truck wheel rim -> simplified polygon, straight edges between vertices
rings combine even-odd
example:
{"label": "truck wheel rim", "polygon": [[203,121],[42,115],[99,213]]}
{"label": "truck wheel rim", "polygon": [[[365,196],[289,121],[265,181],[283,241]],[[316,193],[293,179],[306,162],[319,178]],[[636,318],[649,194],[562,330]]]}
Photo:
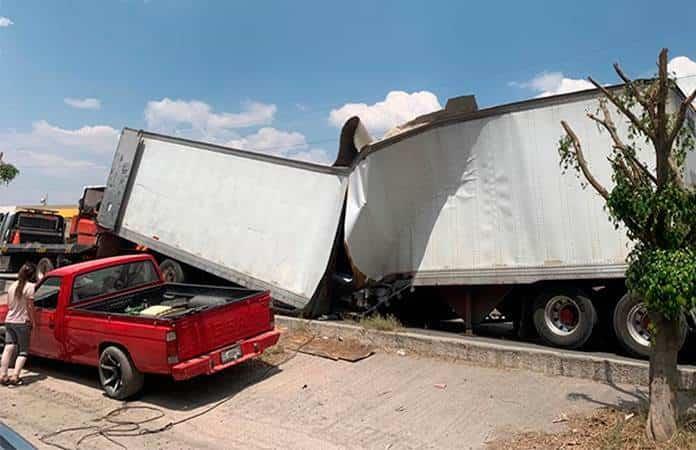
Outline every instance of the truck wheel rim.
{"label": "truck wheel rim", "polygon": [[103,382],[103,386],[111,388],[115,392],[120,388],[122,381],[120,363],[108,353],[105,354],[100,363],[100,371],[102,372]]}
{"label": "truck wheel rim", "polygon": [[646,347],[650,347],[650,342],[651,336],[649,330],[650,321],[647,310],[642,303],[638,303],[631,308],[626,318],[626,323],[628,332],[632,339],[641,345]]}
{"label": "truck wheel rim", "polygon": [[545,310],[545,322],[548,329],[555,334],[561,336],[566,336],[572,334],[577,328],[581,320],[581,311],[578,305],[572,298],[565,296],[557,296],[548,301]]}
{"label": "truck wheel rim", "polygon": [[176,277],[174,271],[168,269],[163,272],[163,278],[168,282],[174,282]]}

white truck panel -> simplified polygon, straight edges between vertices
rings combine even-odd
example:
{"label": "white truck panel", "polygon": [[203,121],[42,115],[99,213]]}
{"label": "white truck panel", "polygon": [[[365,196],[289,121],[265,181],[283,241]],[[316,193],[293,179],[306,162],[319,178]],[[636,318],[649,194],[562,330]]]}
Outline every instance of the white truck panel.
{"label": "white truck panel", "polygon": [[167,141],[145,135],[140,141],[140,154],[127,197],[121,208],[118,234],[156,249],[158,244],[166,246],[164,253],[190,263],[185,257],[199,258],[197,266],[250,287],[269,288],[278,299],[302,308],[312,297],[326,269],[339,223],[347,181],[346,176],[306,169],[270,162],[266,159],[206,150],[183,143]]}
{"label": "white truck panel", "polygon": [[354,264],[370,278],[379,279],[388,274],[414,273],[418,284],[437,284],[519,282],[525,275],[542,277],[545,271],[559,277],[598,276],[602,273],[620,277],[630,248],[624,230],[615,230],[603,208],[603,200],[590,188],[582,189],[573,171],[561,176],[557,147],[562,133],[561,120],[569,121],[579,136],[591,168],[602,183],[611,185],[611,170],[606,160],[611,145],[608,133],[601,133],[585,114],[598,106],[595,96],[581,98],[439,126],[398,139],[388,139],[364,150],[366,155],[350,178],[346,225],[347,245]]}

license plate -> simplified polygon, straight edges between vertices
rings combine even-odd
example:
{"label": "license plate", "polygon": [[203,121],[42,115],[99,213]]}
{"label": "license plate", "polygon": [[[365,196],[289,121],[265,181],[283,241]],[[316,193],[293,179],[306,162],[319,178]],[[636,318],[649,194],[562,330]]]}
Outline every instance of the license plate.
{"label": "license plate", "polygon": [[237,359],[242,356],[242,352],[240,347],[241,346],[237,345],[221,352],[221,361],[223,364]]}

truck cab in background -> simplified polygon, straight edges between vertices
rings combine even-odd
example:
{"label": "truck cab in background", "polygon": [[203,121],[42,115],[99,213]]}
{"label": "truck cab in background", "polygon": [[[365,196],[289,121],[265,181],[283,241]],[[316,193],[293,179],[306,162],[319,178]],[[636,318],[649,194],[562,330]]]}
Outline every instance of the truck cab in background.
{"label": "truck cab in background", "polygon": [[97,214],[105,190],[105,186],[89,186],[84,188],[79,204],[78,215],[69,219],[70,224],[68,229],[65,218],[57,212],[46,209],[11,208],[5,211],[0,219],[0,272],[16,272],[25,262],[37,263],[37,275],[40,279],[48,272],[57,267],[95,257],[98,228],[96,221]]}
{"label": "truck cab in background", "polygon": [[94,246],[96,243],[98,231],[96,220],[102,200],[104,196],[105,186],[86,186],[83,190],[79,203],[78,215],[71,220],[70,228],[68,238],[68,242],[80,245]]}

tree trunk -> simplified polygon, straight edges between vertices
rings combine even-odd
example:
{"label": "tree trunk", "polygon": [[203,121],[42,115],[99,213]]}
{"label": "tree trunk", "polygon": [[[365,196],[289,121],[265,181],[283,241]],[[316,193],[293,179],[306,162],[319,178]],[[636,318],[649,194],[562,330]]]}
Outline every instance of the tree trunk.
{"label": "tree trunk", "polygon": [[676,394],[679,387],[679,380],[677,368],[677,355],[679,350],[681,326],[680,320],[668,320],[661,314],[651,314],[651,320],[655,327],[655,332],[650,359],[649,379],[649,410],[646,428],[648,436],[655,441],[664,442],[670,439],[677,430],[677,418],[678,414]]}

